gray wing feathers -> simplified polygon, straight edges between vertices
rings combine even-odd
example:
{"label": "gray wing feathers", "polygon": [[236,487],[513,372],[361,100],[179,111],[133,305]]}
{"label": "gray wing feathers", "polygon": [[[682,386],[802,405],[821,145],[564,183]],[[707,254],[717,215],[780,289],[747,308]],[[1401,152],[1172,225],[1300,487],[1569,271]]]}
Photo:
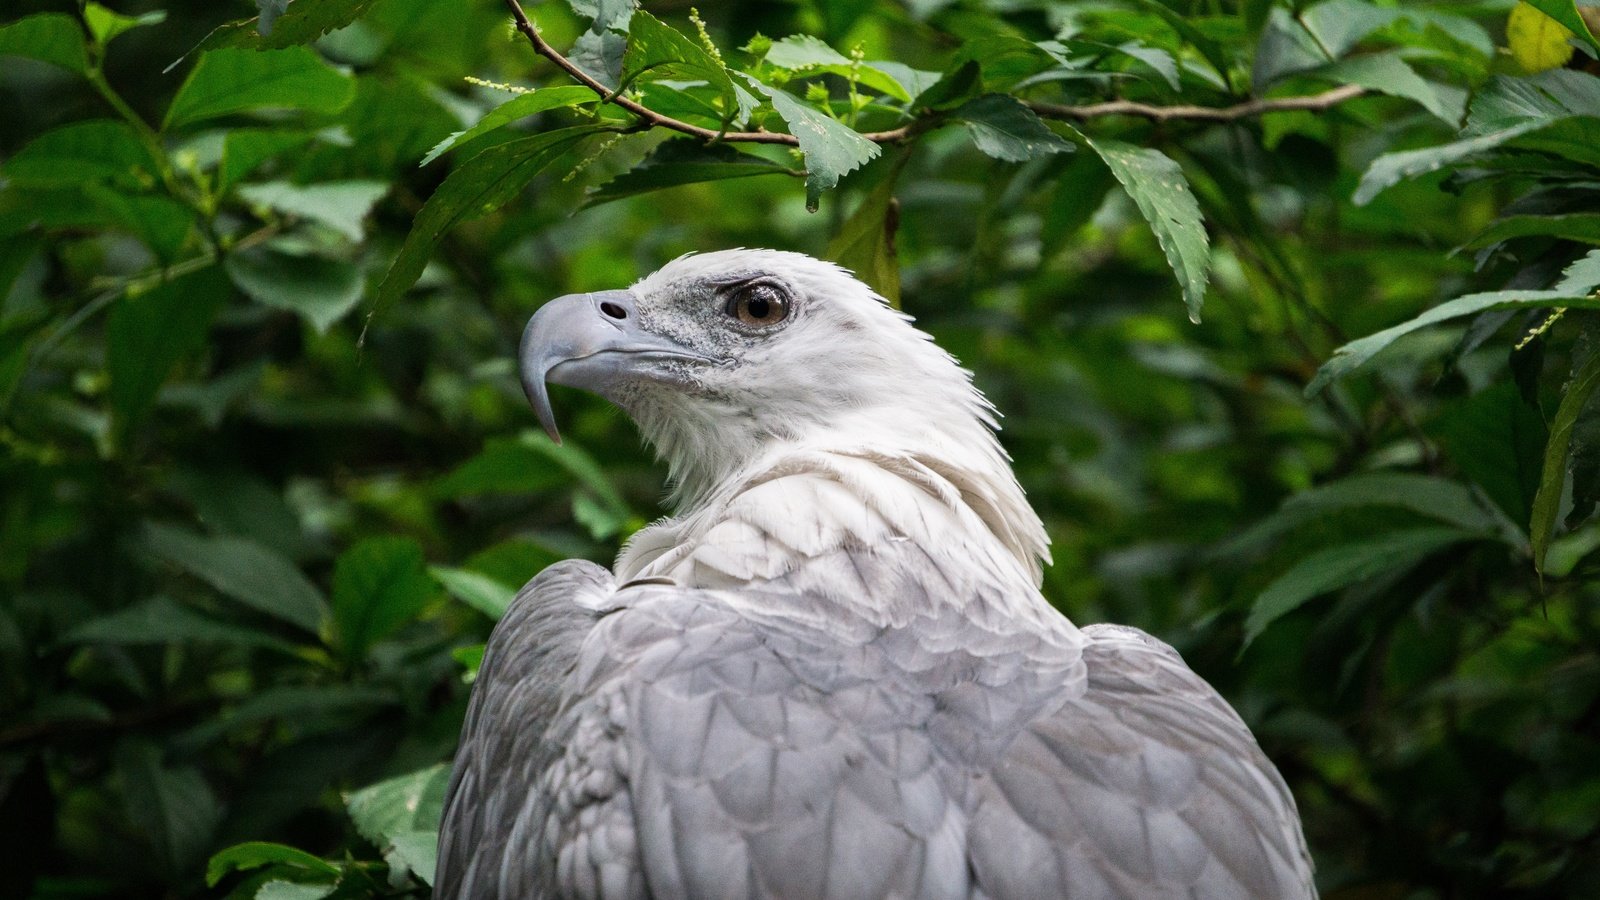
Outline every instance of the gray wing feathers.
{"label": "gray wing feathers", "polygon": [[[550,566],[521,591],[491,635],[469,706],[449,788],[441,827],[435,895],[441,898],[525,898],[541,896],[548,875],[542,874],[538,854],[547,810],[537,809],[538,782],[562,751],[558,735],[550,732],[562,703],[564,683],[577,662],[580,646],[614,587],[612,573],[592,563],[573,560]],[[517,839],[533,839],[525,846],[516,846]]]}
{"label": "gray wing feathers", "polygon": [[1082,694],[1024,731],[980,788],[971,832],[973,869],[984,892],[995,899],[1037,897],[1040,884],[1059,884],[1069,897],[1297,898],[1314,896],[1310,865],[1291,794],[1235,712],[1167,646],[1131,628],[1090,626],[1084,656],[1087,674]]}

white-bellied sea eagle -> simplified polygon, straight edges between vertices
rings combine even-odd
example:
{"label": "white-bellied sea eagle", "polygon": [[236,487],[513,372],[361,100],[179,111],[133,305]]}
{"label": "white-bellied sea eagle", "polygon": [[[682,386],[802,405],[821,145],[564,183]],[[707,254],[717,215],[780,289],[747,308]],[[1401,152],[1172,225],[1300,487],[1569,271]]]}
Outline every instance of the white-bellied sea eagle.
{"label": "white-bellied sea eagle", "polygon": [[1292,795],[1235,711],[1167,645],[1132,627],[1073,625],[1039,591],[1048,540],[996,439],[994,413],[953,358],[844,270],[796,253],[736,249],[681,258],[624,290],[566,296],[544,305],[529,322],[520,348],[523,384],[545,429],[556,435],[545,381],[594,390],[626,411],[670,468],[676,512],[633,536],[611,570],[577,559],[550,566],[522,590],[492,635],[471,700],[440,832],[436,897],[482,900],[549,898],[1190,898],[1313,898],[1310,860]]}

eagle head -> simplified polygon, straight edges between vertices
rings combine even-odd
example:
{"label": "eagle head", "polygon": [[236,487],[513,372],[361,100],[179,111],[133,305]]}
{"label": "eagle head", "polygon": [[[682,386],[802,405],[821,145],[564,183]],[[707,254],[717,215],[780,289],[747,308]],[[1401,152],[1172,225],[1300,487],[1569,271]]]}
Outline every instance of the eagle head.
{"label": "eagle head", "polygon": [[793,252],[741,249],[683,256],[626,289],[563,296],[542,306],[527,324],[520,347],[522,383],[543,427],[559,441],[545,383],[590,389],[624,409],[668,465],[679,509],[690,507],[743,470],[795,449],[900,454],[992,484],[985,492],[1006,494],[1028,533],[1029,553],[1043,555],[1044,536],[995,437],[995,413],[957,362],[877,294],[838,266]]}

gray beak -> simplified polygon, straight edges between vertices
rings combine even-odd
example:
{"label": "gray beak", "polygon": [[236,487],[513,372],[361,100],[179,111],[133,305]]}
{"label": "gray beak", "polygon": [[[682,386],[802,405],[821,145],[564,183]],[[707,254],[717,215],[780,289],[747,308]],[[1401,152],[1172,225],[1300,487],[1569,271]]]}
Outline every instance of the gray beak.
{"label": "gray beak", "polygon": [[717,361],[641,328],[633,294],[623,290],[562,296],[543,305],[528,322],[518,350],[523,389],[545,431],[557,444],[561,442],[546,388],[546,382],[581,388],[606,396],[609,388],[625,380],[651,377],[648,364],[673,359],[712,363]]}

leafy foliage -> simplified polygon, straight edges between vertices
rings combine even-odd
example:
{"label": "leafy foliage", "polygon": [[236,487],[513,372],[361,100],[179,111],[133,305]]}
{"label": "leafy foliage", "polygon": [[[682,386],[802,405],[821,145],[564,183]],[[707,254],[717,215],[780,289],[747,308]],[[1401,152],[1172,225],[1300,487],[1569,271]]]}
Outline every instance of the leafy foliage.
{"label": "leafy foliage", "polygon": [[1130,622],[1168,639],[1237,705],[1296,790],[1326,897],[1594,896],[1600,892],[1600,588],[1600,230],[1600,8],[1589,2],[1396,2],[1392,0],[710,4],[695,12],[617,0],[540,4],[510,41],[504,0],[319,0],[102,4],[22,0],[0,28],[0,545],[0,796],[1,896],[318,898],[425,892],[446,768],[489,629],[530,576],[562,557],[607,558],[660,507],[661,477],[620,416],[592,398],[561,394],[565,445],[532,430],[510,360],[522,322],[545,297],[621,286],[682,252],[740,244],[796,248],[845,263],[958,355],[1007,417],[1003,439],[1055,542],[1045,593],[1076,622]]}

